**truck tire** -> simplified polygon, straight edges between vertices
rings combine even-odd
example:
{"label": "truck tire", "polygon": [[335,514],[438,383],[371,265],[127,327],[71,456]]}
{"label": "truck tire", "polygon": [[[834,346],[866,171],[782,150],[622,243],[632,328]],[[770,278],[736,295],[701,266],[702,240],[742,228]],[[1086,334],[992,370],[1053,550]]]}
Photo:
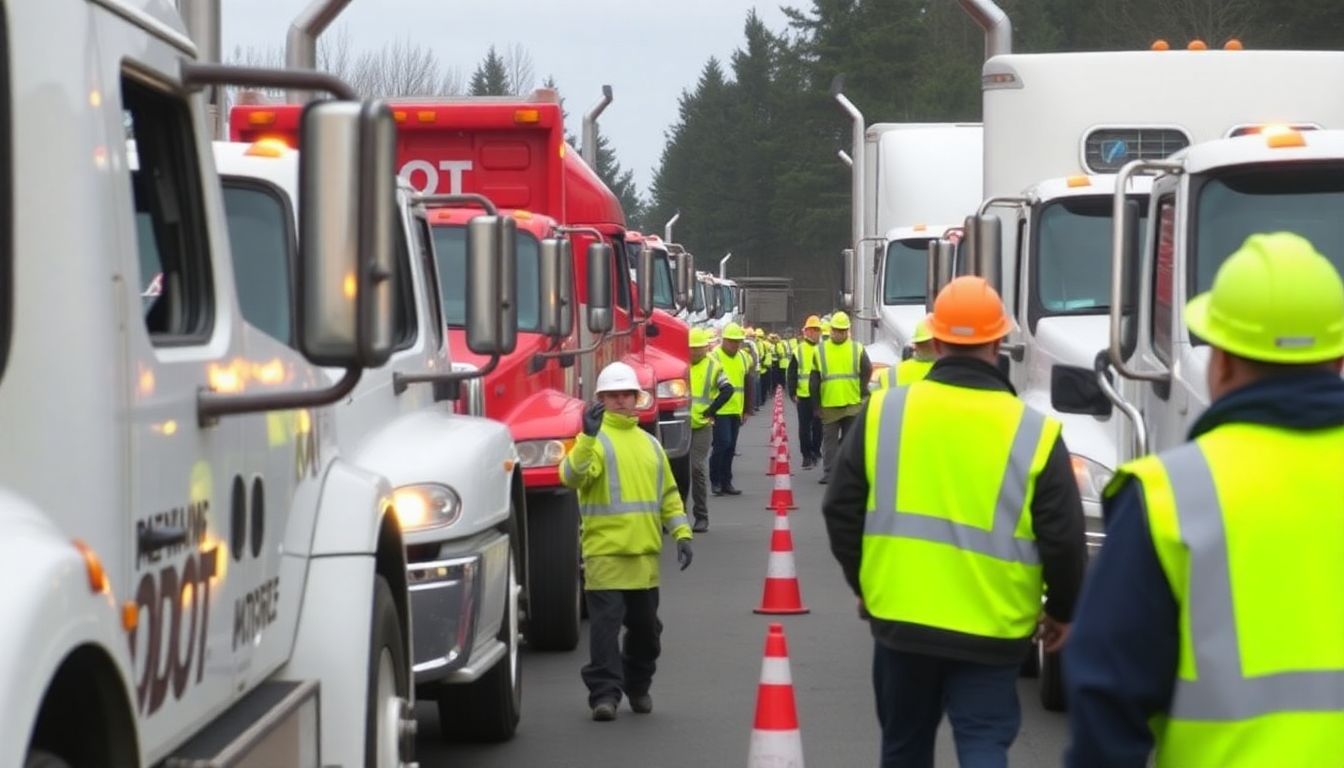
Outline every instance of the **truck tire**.
{"label": "truck tire", "polygon": [[680,495],[684,506],[687,502],[691,481],[691,464],[690,455],[688,454],[681,457],[669,459],[674,480],[677,484]]}
{"label": "truck tire", "polygon": [[406,655],[407,650],[391,588],[384,577],[379,574],[374,581],[367,690],[365,756],[365,765],[371,768],[394,768],[410,757],[401,753],[401,719],[409,694],[409,667]]}
{"label": "truck tire", "polygon": [[[1066,705],[1062,667],[1062,659],[1059,653],[1047,653],[1043,650],[1038,650],[1039,666],[1039,690],[1042,707],[1048,711],[1059,712],[1065,711]],[[1037,643],[1037,649],[1042,647]]]}
{"label": "truck tire", "polygon": [[52,753],[41,750],[33,750],[28,753],[22,768],[70,768],[70,764],[62,758]]}
{"label": "truck tire", "polygon": [[507,596],[505,602],[504,615],[497,639],[506,645],[506,654],[489,670],[474,682],[464,685],[443,685],[439,687],[437,700],[440,731],[444,739],[456,741],[503,742],[512,738],[520,718],[522,699],[522,678],[519,660],[518,587],[515,564],[511,557],[508,570]]}
{"label": "truck tire", "polygon": [[528,499],[528,617],[525,636],[529,648],[545,651],[570,651],[576,647],[579,639],[581,594],[579,568],[579,517],[577,497],[572,493],[537,495]]}

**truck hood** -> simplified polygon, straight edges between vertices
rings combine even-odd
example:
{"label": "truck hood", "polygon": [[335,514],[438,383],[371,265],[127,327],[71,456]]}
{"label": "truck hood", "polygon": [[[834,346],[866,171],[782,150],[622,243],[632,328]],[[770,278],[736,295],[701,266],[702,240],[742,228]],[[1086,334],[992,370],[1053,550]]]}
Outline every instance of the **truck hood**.
{"label": "truck hood", "polygon": [[1042,367],[1047,387],[1052,366],[1057,364],[1091,368],[1097,353],[1108,346],[1109,319],[1107,315],[1050,316],[1040,320],[1037,325],[1034,344],[1038,352],[1038,367]]}
{"label": "truck hood", "polygon": [[913,305],[882,305],[879,310],[879,326],[874,342],[866,347],[871,361],[874,365],[883,364],[890,366],[900,363],[902,350],[914,333],[914,326],[928,313],[923,304]]}
{"label": "truck hood", "polygon": [[1119,423],[1124,417],[1116,411],[1105,420],[1089,415],[1059,413],[1053,410],[1050,397],[1051,371],[1054,366],[1061,365],[1091,369],[1097,353],[1108,345],[1109,317],[1105,315],[1049,316],[1038,321],[1034,340],[1030,342],[1032,359],[1025,388],[1021,396],[1027,404],[1058,419],[1063,425],[1063,437],[1071,453],[1084,456],[1110,469],[1115,468]]}
{"label": "truck hood", "polygon": [[662,381],[675,378],[687,378],[689,369],[689,326],[662,310],[654,310],[652,317],[652,324],[659,329],[658,336],[646,339],[646,351],[647,361],[653,366],[657,380]]}
{"label": "truck hood", "polygon": [[[550,348],[550,339],[538,333],[519,332],[515,350],[501,359],[496,369],[487,376],[484,383],[485,417],[506,423],[516,439],[547,438],[573,435],[578,421],[573,414],[581,410],[582,402],[565,389],[567,382],[576,378],[559,372],[557,360],[549,360],[541,371],[531,372],[531,362],[534,356]],[[449,329],[449,338],[454,362],[483,367],[488,361],[489,357],[473,354],[467,349],[465,331],[459,328]],[[527,424],[543,413],[550,413],[544,422],[558,421],[554,427],[549,424]],[[546,408],[537,408],[537,401],[545,403]]]}

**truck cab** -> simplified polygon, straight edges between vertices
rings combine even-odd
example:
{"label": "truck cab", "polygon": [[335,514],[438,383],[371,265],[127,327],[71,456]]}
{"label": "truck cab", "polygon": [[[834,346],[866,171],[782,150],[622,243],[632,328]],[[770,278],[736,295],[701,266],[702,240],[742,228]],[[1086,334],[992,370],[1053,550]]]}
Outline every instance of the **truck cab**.
{"label": "truck cab", "polygon": [[[217,764],[225,759],[288,765],[395,765],[411,760],[410,615],[403,536],[389,481],[343,455],[332,406],[391,355],[392,316],[383,271],[392,260],[393,180],[367,170],[392,162],[391,117],[337,82],[298,73],[267,73],[272,82],[307,90],[335,88],[340,98],[310,108],[304,130],[335,159],[302,167],[314,192],[297,213],[298,226],[322,229],[300,252],[297,348],[275,341],[243,320],[239,295],[243,277],[232,255],[200,90],[254,84],[254,74],[234,68],[197,66],[195,46],[172,4],[144,0],[51,0],[0,5],[0,111],[8,134],[0,149],[0,417],[0,520],[6,630],[0,634],[0,679],[7,707],[0,728],[0,765],[88,765]],[[52,46],[51,40],[80,40],[78,46]]]}
{"label": "truck cab", "polygon": [[[1253,233],[1289,231],[1307,238],[1344,273],[1344,225],[1337,213],[1344,198],[1344,130],[1302,130],[1277,125],[1238,137],[1200,143],[1159,163],[1134,163],[1121,171],[1122,178],[1145,169],[1157,172],[1141,242],[1113,253],[1113,270],[1137,269],[1138,302],[1131,312],[1112,307],[1109,358],[1123,380],[1114,402],[1134,417],[1120,444],[1123,460],[1183,443],[1191,423],[1210,404],[1206,381],[1210,347],[1186,328],[1182,308],[1191,297],[1208,290],[1219,267]],[[1116,229],[1133,225],[1117,219]]]}
{"label": "truck cab", "polygon": [[[522,578],[523,545],[510,535],[520,527],[521,498],[513,498],[517,454],[509,431],[497,422],[455,414],[452,402],[440,402],[441,384],[406,381],[454,369],[446,337],[434,249],[426,213],[404,181],[397,188],[397,247],[394,283],[394,351],[385,365],[367,371],[345,401],[333,408],[340,449],[356,463],[389,479],[407,547],[407,581],[411,586],[413,672],[420,696],[438,702],[443,735],[495,741],[510,737],[520,717],[521,681],[517,673],[518,644],[517,595]],[[289,281],[297,256],[298,152],[276,138],[253,142],[215,142],[214,150],[238,273],[242,318],[274,340],[293,345],[293,287]]]}

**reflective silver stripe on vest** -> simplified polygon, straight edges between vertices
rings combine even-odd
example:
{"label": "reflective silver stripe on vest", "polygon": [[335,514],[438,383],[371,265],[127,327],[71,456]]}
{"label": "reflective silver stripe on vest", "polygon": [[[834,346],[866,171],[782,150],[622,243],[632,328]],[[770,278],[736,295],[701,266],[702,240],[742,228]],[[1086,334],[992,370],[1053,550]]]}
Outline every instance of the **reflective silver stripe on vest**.
{"label": "reflective silver stripe on vest", "polygon": [[[622,494],[620,478],[614,445],[604,432],[599,432],[598,438],[604,448],[604,468],[607,479],[609,498],[609,504],[581,504],[581,514],[585,516],[596,516],[640,513],[660,515],[665,479],[665,467],[660,463],[657,481],[658,500],[626,502]],[[640,430],[656,447],[657,439]]]}
{"label": "reflective silver stripe on vest", "polygon": [[1032,566],[1041,564],[1034,540],[1019,538],[1014,534],[1025,505],[1026,487],[1035,453],[1045,427],[1045,417],[1030,408],[1025,408],[1013,440],[1006,469],[995,505],[993,528],[989,530],[919,513],[899,511],[896,507],[900,447],[904,409],[909,388],[903,386],[888,390],[879,419],[880,430],[875,461],[876,488],[874,498],[875,508],[867,511],[864,534],[894,536],[946,544],[1006,561]]}
{"label": "reflective silver stripe on vest", "polygon": [[717,385],[727,380],[721,373],[716,379],[715,374],[719,372],[716,361],[709,359],[706,364],[702,394],[695,396],[694,402],[707,406],[717,397],[719,390],[718,386],[711,387],[711,383]]}
{"label": "reflective silver stripe on vest", "polygon": [[1238,721],[1272,713],[1344,711],[1344,671],[1314,671],[1286,672],[1257,677],[1243,676],[1235,620],[1224,519],[1211,469],[1203,452],[1196,443],[1187,443],[1160,457],[1173,491],[1180,534],[1192,554],[1188,597],[1191,639],[1199,680],[1176,679],[1171,714],[1175,719],[1199,721]]}
{"label": "reflective silver stripe on vest", "polygon": [[859,345],[851,340],[845,342],[851,346],[853,361],[853,374],[828,374],[826,366],[826,355],[824,346],[820,346],[818,352],[818,368],[823,383],[827,381],[856,380],[860,378],[860,352]]}

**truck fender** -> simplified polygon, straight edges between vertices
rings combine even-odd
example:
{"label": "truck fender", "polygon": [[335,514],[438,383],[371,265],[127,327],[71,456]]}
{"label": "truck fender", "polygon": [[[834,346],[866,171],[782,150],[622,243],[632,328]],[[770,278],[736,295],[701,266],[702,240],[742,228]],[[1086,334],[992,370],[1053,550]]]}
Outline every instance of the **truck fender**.
{"label": "truck fender", "polygon": [[319,500],[311,520],[304,520],[305,515],[294,515],[286,540],[287,544],[305,530],[312,530],[306,549],[296,550],[287,546],[287,552],[301,552],[314,557],[351,554],[373,555],[376,551],[383,517],[391,513],[391,485],[384,477],[341,457],[331,462],[324,476]]}
{"label": "truck fender", "polygon": [[[393,488],[416,483],[440,483],[452,487],[462,501],[462,518],[452,526],[453,538],[459,538],[505,523],[508,519],[510,503],[510,482],[517,456],[509,430],[502,424],[487,419],[458,415],[445,408],[430,408],[406,414],[391,421],[367,438],[350,458],[354,462],[387,478]],[[430,540],[443,539],[443,531],[432,531],[427,533]],[[409,533],[406,537],[411,544],[426,534]]]}
{"label": "truck fender", "polygon": [[[120,713],[104,713],[105,722],[134,722],[132,703],[133,678],[128,645],[112,591],[93,592],[84,558],[71,540],[31,503],[0,490],[0,528],[7,534],[0,538],[0,578],[6,586],[0,604],[8,631],[0,632],[0,681],[6,702],[0,721],[0,765],[22,765],[44,696],[65,663],[76,653],[92,650],[113,689],[111,699],[123,708]],[[138,749],[133,734],[129,734],[133,751]]]}

